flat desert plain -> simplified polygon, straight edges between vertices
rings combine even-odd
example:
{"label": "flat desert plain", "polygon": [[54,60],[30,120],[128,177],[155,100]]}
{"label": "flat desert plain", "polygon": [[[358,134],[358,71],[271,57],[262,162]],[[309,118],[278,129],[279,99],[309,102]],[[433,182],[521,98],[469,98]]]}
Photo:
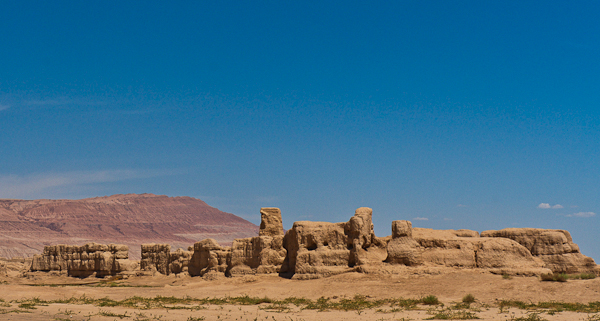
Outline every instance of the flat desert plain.
{"label": "flat desert plain", "polygon": [[[230,278],[223,277],[133,276],[126,279],[94,278],[81,279],[39,272],[30,274],[26,277],[7,277],[0,280],[0,319],[5,320],[263,320],[431,320],[458,319],[504,320],[600,320],[600,278],[585,280],[569,280],[565,282],[543,282],[539,277],[503,276],[481,271],[461,270],[449,268],[425,273],[373,274],[349,273],[311,280],[292,280],[273,275],[261,275]],[[469,293],[475,302],[469,303],[462,302]]]}

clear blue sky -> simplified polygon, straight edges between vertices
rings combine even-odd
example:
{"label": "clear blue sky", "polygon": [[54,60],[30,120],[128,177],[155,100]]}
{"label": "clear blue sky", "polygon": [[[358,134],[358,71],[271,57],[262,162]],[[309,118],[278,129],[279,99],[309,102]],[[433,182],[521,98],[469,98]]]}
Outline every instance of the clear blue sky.
{"label": "clear blue sky", "polygon": [[137,1],[1,1],[0,25],[0,198],[80,198],[124,193],[149,193],[198,197],[213,206],[258,223],[260,206],[281,207],[286,229],[296,220],[347,221],[358,206],[373,207],[377,235],[390,235],[392,220],[409,219],[414,226],[447,229],[466,228],[480,231],[510,227],[566,228],[585,253],[600,261],[598,242],[600,195],[600,3],[596,1],[495,3],[478,1],[302,2]]}

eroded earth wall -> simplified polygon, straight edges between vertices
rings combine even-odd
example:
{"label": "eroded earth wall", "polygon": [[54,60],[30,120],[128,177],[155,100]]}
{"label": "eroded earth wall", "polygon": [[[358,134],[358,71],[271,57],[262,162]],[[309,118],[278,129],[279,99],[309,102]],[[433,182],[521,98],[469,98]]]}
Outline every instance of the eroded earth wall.
{"label": "eroded earth wall", "polygon": [[31,271],[59,271],[68,273],[69,276],[84,277],[94,274],[98,276],[113,275],[126,271],[131,271],[137,267],[137,262],[128,260],[128,248],[126,245],[112,244],[107,244],[89,243],[82,246],[66,245],[62,244],[60,245],[46,246],[42,254],[34,256],[31,267]]}
{"label": "eroded earth wall", "polygon": [[562,273],[575,273],[590,272],[594,270],[596,265],[593,259],[582,254],[581,253],[577,244],[573,243],[572,237],[568,231],[561,230],[526,228],[509,228],[497,231],[493,230],[481,232],[482,236],[510,239],[515,241],[524,247],[535,257],[540,259],[545,267],[555,272]]}
{"label": "eroded earth wall", "polygon": [[[593,259],[583,255],[567,231],[524,228],[514,228],[480,233],[469,230],[440,230],[413,228],[410,221],[400,220],[392,222],[392,236],[378,238],[373,232],[372,209],[361,206],[347,222],[336,223],[303,221],[295,222],[290,230],[284,232],[280,210],[276,208],[261,208],[261,223],[258,236],[234,240],[231,247],[221,246],[215,239],[207,239],[197,242],[187,250],[179,249],[172,252],[169,244],[145,244],[141,246],[142,259],[139,266],[141,273],[160,273],[164,275],[186,273],[192,276],[236,276],[252,274],[277,273],[282,276],[298,279],[315,278],[353,271],[369,273],[388,273],[396,267],[449,267],[467,269],[483,269],[493,273],[517,275],[538,275],[544,273],[564,273],[599,272],[598,268]],[[72,276],[100,275],[112,275],[135,268],[135,264],[128,260],[128,246],[90,243],[83,246],[58,245],[46,247],[42,255],[36,255],[31,266],[31,271],[66,271]]]}

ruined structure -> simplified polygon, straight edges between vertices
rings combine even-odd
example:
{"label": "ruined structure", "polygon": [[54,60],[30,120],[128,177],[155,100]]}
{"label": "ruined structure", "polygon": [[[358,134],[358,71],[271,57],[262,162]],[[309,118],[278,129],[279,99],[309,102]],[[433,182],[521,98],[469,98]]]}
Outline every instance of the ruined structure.
{"label": "ruined structure", "polygon": [[[353,271],[375,273],[382,271],[389,273],[395,268],[423,267],[427,268],[446,267],[469,269],[483,269],[493,273],[531,275],[554,272],[576,273],[600,271],[592,258],[582,255],[568,232],[561,230],[530,229],[526,228],[479,232],[468,230],[436,230],[412,227],[411,222],[402,220],[392,222],[392,235],[381,239],[373,233],[372,212],[370,208],[360,207],[348,222],[335,223],[302,221],[294,223],[292,228],[284,233],[280,209],[276,208],[261,208],[261,223],[258,236],[234,240],[231,247],[220,246],[214,239],[206,239],[196,243],[187,250],[178,249],[172,253],[169,244],[145,244],[141,246],[140,273],[158,273],[166,275],[186,273],[192,276],[236,276],[254,274],[277,273],[282,276],[297,279],[306,279],[326,276]],[[127,258],[127,246],[106,245],[91,243],[80,247],[62,245],[45,247],[43,255],[36,255],[31,266],[31,271],[66,271],[72,276],[99,275],[109,275],[131,270],[132,264]]]}
{"label": "ruined structure", "polygon": [[142,258],[140,262],[140,269],[146,271],[150,271],[154,270],[162,274],[166,275],[170,274],[169,266],[170,262],[171,252],[170,253],[171,247],[169,244],[141,244],[141,254]]}
{"label": "ruined structure", "polygon": [[186,252],[180,249],[167,255],[171,247],[166,244],[142,245],[142,260],[141,269],[147,271],[156,271],[165,274],[188,272],[192,276],[203,276],[208,273],[221,273],[228,276],[262,273],[279,273],[287,252],[283,245],[284,233],[280,209],[275,208],[261,208],[261,224],[258,237],[254,237],[234,240],[232,247],[222,247],[213,239],[207,239],[195,243],[191,249]]}
{"label": "ruined structure", "polygon": [[229,265],[231,254],[231,247],[222,247],[213,239],[205,239],[204,241],[194,243],[193,252],[188,268],[190,276],[203,276],[209,273],[216,273],[225,274],[226,271]]}
{"label": "ruined structure", "polygon": [[503,230],[495,231],[491,230],[482,232],[482,236],[511,239],[523,246],[536,258],[540,259],[546,267],[555,272],[566,273],[572,273],[589,272],[597,266],[593,259],[580,253],[579,247],[573,241],[569,232],[564,230],[557,230],[526,228],[508,228]]}
{"label": "ruined structure", "polygon": [[239,275],[259,273],[277,273],[281,272],[281,266],[288,252],[284,247],[284,231],[282,223],[281,211],[277,208],[261,208],[261,222],[258,237],[239,239],[234,240],[231,251],[230,265],[228,269],[228,275]]}
{"label": "ruined structure", "polygon": [[305,221],[295,222],[292,228],[285,235],[284,243],[287,250],[287,255],[281,269],[281,273],[298,278],[309,278],[337,274],[355,270],[360,266],[381,262],[385,259],[386,253],[385,247],[386,243],[377,238],[373,231],[372,212],[370,208],[363,207],[356,210],[355,214],[348,222],[340,223],[314,222]]}
{"label": "ruined structure", "polygon": [[488,269],[493,272],[499,273],[532,275],[551,272],[545,268],[542,262],[535,260],[528,250],[516,242],[506,239],[480,237],[476,231],[464,230],[437,230],[418,228],[413,228],[413,237],[418,245],[413,251],[419,256],[420,264],[444,266],[463,268],[475,268]]}
{"label": "ruined structure", "polygon": [[31,266],[31,271],[57,271],[66,272],[68,275],[78,277],[86,277],[92,275],[100,276],[115,275],[127,271],[131,271],[137,268],[137,262],[128,259],[128,247],[124,245],[114,244],[108,244],[89,243],[82,246],[62,245],[46,246],[42,254],[34,256]]}

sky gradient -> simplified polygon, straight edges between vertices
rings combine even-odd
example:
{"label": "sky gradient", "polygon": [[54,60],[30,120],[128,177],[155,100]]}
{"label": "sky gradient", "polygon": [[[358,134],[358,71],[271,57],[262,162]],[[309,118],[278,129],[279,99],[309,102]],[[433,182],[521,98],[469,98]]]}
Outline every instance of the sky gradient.
{"label": "sky gradient", "polygon": [[347,221],[357,207],[366,206],[374,209],[375,233],[380,236],[391,235],[391,220],[408,219],[417,227],[484,230],[511,227],[561,228],[570,231],[583,252],[600,262],[598,242],[600,203],[600,24],[597,17],[599,1],[494,3],[433,1],[260,3],[183,1],[168,3],[155,1],[123,2],[97,1],[1,1],[0,28],[0,198],[81,198],[125,193],[146,193],[197,197],[218,208],[259,224],[261,206],[281,207],[285,229],[298,220]]}

